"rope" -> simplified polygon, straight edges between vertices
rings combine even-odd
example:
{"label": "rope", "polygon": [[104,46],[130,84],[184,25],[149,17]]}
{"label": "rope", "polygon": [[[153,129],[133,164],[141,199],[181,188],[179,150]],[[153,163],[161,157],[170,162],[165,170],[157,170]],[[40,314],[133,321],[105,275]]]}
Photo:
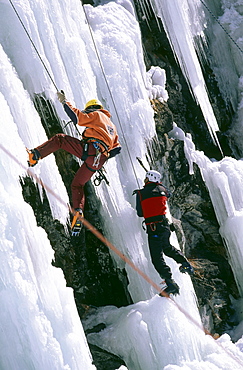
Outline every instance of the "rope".
{"label": "rope", "polygon": [[[232,354],[229,350],[225,348],[219,343],[215,339],[211,333],[200,325],[190,314],[178,304],[176,303],[174,299],[170,297],[167,293],[162,290],[158,284],[157,284],[147,275],[140,269],[127,257],[122,253],[88,221],[83,217],[78,216],[79,219],[87,229],[93,233],[97,238],[116,254],[135,271],[152,286],[157,290],[159,294],[168,299],[170,303],[174,305],[188,320],[201,330],[204,334],[209,335],[214,339],[216,344],[223,350],[234,360],[239,364],[243,366],[243,362],[242,362]],[[12,154],[0,143],[0,148],[16,163],[23,169],[26,171],[28,175],[32,177],[37,183],[41,185],[44,190],[54,196],[59,203],[67,207],[67,205],[60,196],[56,193],[49,187],[35,174],[27,167],[25,166]],[[69,210],[73,215],[77,213],[72,207],[68,207]]]}
{"label": "rope", "polygon": [[106,76],[102,62],[96,44],[93,34],[92,28],[91,28],[85,7],[83,5],[83,9],[90,33],[97,57],[103,76],[112,101],[114,108],[118,121],[120,129],[122,133],[122,134],[129,158],[138,187],[140,186],[139,183],[135,168],[133,162],[128,144],[125,137],[125,133],[122,126],[121,122],[112,93],[107,79]]}
{"label": "rope", "polygon": [[13,0],[9,0],[10,3],[19,20],[27,35],[38,56],[46,71],[49,77],[57,91],[59,91],[59,90],[47,68],[41,56],[32,39],[29,33],[21,19],[12,1]]}
{"label": "rope", "polygon": [[243,53],[243,49],[239,46],[231,36],[226,29],[220,22],[218,19],[209,8],[205,3],[203,0],[200,0],[201,2],[211,15],[216,21],[224,31],[230,39],[239,50],[242,54]]}
{"label": "rope", "polygon": [[[83,217],[79,217],[80,220],[88,230],[89,230],[98,238],[110,249],[114,252],[126,263],[135,271],[141,276],[163,296],[168,299],[172,303],[193,323],[201,330],[206,334],[213,336],[205,329],[201,327],[201,325],[180,306],[165,292],[150,278],[140,269],[127,257],[122,253],[106,238],[91,224]],[[117,117],[124,139],[129,157],[138,186],[139,186],[138,180],[131,156],[130,152],[124,133],[114,99],[109,86],[101,60],[96,45],[93,35],[91,27],[84,7],[83,7],[85,15],[97,56],[106,84],[112,100]],[[39,178],[21,163],[6,149],[0,144],[0,148],[13,160],[21,167],[25,170],[27,170],[28,175],[30,176],[45,189],[45,191],[53,195],[62,205],[67,206],[67,204],[63,201],[61,197],[56,194],[53,190],[43,183],[43,181]],[[13,0],[9,0],[9,1],[28,37],[47,73],[50,79],[57,91],[59,91],[41,56],[24,24],[21,19],[12,1]],[[200,0],[207,9],[220,25],[241,52],[243,51],[236,43],[205,4],[202,0]],[[239,359],[233,357],[232,353],[227,350],[223,347],[217,342],[216,343],[237,362],[241,365],[243,364]],[[73,215],[77,212],[72,208],[69,209]]]}

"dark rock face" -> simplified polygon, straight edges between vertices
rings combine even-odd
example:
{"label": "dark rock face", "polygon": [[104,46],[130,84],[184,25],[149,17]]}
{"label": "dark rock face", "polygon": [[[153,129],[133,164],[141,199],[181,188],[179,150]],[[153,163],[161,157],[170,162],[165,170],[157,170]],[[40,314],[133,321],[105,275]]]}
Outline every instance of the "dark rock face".
{"label": "dark rock face", "polygon": [[[194,175],[189,175],[187,161],[184,154],[182,142],[169,139],[167,134],[172,128],[173,121],[186,132],[190,132],[197,149],[204,151],[207,156],[221,159],[221,153],[213,144],[200,110],[191,97],[188,87],[177,65],[162,26],[159,30],[157,21],[151,16],[149,27],[142,17],[143,13],[139,1],[135,1],[146,53],[145,59],[148,68],[155,64],[166,70],[169,98],[168,103],[163,104],[157,101],[151,102],[154,108],[157,136],[149,149],[153,151],[151,166],[165,169],[162,180],[174,193],[169,202],[170,210],[173,217],[177,235],[183,251],[195,268],[195,274],[192,279],[197,296],[200,311],[204,325],[212,334],[217,333],[222,334],[232,326],[231,316],[230,294],[237,298],[238,294],[225,249],[218,231],[218,225],[209,195],[196,164],[194,167]],[[84,229],[78,239],[71,239],[57,220],[53,220],[45,194],[42,203],[37,189],[29,177],[21,180],[25,200],[34,208],[38,224],[45,229],[55,252],[54,266],[62,268],[68,285],[73,288],[76,303],[81,319],[87,314],[90,307],[95,306],[115,305],[119,307],[130,304],[131,300],[127,291],[127,277],[114,266],[108,250],[92,233]],[[62,130],[54,108],[44,97],[36,97],[35,103],[49,138]],[[86,196],[85,217],[102,233],[102,221],[99,214],[100,201],[95,197],[92,185],[88,183],[85,188]],[[71,181],[78,168],[77,162],[67,153],[60,151],[55,154],[58,167],[69,194]],[[94,362],[98,370],[113,370],[124,364],[122,360],[91,345]],[[231,153],[226,139],[232,112],[228,111],[219,97],[214,102],[216,112],[223,131],[220,136],[224,138],[226,152]],[[216,90],[216,85],[211,74],[210,83]]]}

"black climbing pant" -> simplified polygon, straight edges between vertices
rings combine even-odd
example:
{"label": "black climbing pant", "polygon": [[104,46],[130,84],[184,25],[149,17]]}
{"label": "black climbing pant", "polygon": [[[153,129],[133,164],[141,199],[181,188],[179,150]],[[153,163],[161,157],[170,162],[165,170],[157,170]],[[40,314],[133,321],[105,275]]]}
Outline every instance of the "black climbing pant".
{"label": "black climbing pant", "polygon": [[163,254],[173,259],[178,263],[182,263],[188,261],[184,256],[181,251],[180,251],[170,244],[170,241],[169,241],[171,233],[169,227],[162,226],[160,223],[155,223],[152,228],[147,224],[148,241],[150,252],[152,262],[156,270],[162,278],[166,279],[172,277],[171,269],[166,263],[164,259]]}

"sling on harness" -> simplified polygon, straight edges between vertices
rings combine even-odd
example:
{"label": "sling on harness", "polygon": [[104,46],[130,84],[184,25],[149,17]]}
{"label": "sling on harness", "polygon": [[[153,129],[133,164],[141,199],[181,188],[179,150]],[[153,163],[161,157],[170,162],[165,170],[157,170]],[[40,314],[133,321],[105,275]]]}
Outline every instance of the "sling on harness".
{"label": "sling on harness", "polygon": [[99,142],[94,142],[92,143],[94,147],[96,150],[96,154],[94,158],[93,166],[97,168],[99,167],[100,158],[101,156],[100,147],[98,143]]}

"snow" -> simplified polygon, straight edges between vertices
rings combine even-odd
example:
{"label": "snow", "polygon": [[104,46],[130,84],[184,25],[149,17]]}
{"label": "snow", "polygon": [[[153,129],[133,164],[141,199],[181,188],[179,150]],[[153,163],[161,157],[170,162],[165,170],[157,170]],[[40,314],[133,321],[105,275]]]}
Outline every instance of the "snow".
{"label": "snow", "polygon": [[[90,342],[125,359],[128,369],[151,369],[155,370],[164,369],[224,369],[226,370],[231,368],[238,369],[242,367],[238,361],[242,355],[239,348],[232,344],[229,335],[225,334],[215,341],[211,336],[207,335],[198,327],[188,322],[183,314],[179,313],[177,308],[172,301],[155,295],[152,299],[135,304],[128,307],[117,308],[112,306],[98,309],[96,314],[86,319],[85,328],[91,328],[100,323],[105,323],[106,328],[97,334],[93,333],[89,334],[88,338]],[[192,346],[186,345],[175,346],[175,336],[180,343],[193,343]],[[225,355],[226,351],[232,355],[228,357]],[[168,365],[168,358],[166,354],[168,354],[170,361],[170,365]],[[151,314],[154,319],[151,321]],[[168,312],[171,314],[168,318]]]}
{"label": "snow", "polygon": [[[0,70],[0,105],[2,114],[0,144],[1,156],[0,179],[0,247],[1,259],[0,368],[12,370],[95,369],[74,301],[72,289],[67,288],[62,271],[51,265],[54,254],[45,231],[37,225],[33,210],[23,199],[19,178],[29,174],[42,181],[45,185],[53,216],[65,225],[68,217],[68,196],[52,154],[27,173],[26,147],[32,148],[48,139],[32,100],[34,94],[42,94],[51,100],[61,120],[68,120],[56,96],[56,87],[64,90],[69,100],[81,109],[90,98],[98,97],[111,112],[113,121],[117,126],[123,150],[121,155],[109,161],[106,166],[110,187],[103,183],[95,189],[102,205],[101,213],[104,221],[106,236],[114,245],[157,284],[161,281],[150,261],[146,235],[134,210],[135,200],[131,192],[143,184],[144,171],[135,158],[139,156],[147,167],[146,154],[155,135],[155,124],[149,99],[154,98],[167,102],[166,79],[165,71],[155,65],[146,74],[139,28],[131,1],[125,0],[105,1],[95,8],[87,4],[83,9],[79,0],[57,2],[53,0],[18,0],[14,4],[48,71],[44,67],[19,21],[10,3],[6,0],[0,2]],[[203,332],[193,287],[189,276],[180,274],[177,263],[168,258],[175,279],[181,287],[181,294],[173,300],[159,297],[156,290],[133,269],[111,252],[118,267],[126,270],[129,282],[129,291],[134,303],[127,307],[102,307],[96,310],[85,324],[88,328],[102,322],[107,326],[101,332],[88,335],[91,342],[123,358],[128,369],[136,370],[213,369],[242,369],[243,357],[242,324],[231,334],[237,342],[233,343],[227,333],[217,340]],[[172,137],[185,141],[185,153],[193,173],[193,163],[197,163],[208,187],[220,225],[220,231],[228,247],[232,266],[239,289],[242,294],[242,256],[240,242],[242,238],[240,226],[242,222],[242,161],[226,158],[220,162],[212,161],[196,150],[189,133],[183,133],[175,122]],[[174,19],[166,16],[166,25],[175,49],[179,46],[172,33],[182,26],[187,39],[181,41],[180,57],[186,57],[186,72],[196,99],[202,105],[211,133],[218,130],[204,86],[192,39],[193,32],[202,33],[203,14],[198,2],[183,1],[182,14],[175,1],[171,0],[168,11],[174,10]],[[194,10],[194,23],[188,21],[187,6]],[[171,238],[172,244],[180,248],[174,232]],[[159,10],[160,0],[154,3]],[[66,133],[73,129],[66,127]],[[235,183],[230,181],[234,175]]]}
{"label": "snow", "polygon": [[165,70],[164,70],[157,66],[155,68],[153,65],[147,73],[147,84],[149,93],[148,95],[150,100],[158,99],[161,103],[166,102],[167,102],[168,98],[168,93],[165,88],[166,82],[166,77]]}

